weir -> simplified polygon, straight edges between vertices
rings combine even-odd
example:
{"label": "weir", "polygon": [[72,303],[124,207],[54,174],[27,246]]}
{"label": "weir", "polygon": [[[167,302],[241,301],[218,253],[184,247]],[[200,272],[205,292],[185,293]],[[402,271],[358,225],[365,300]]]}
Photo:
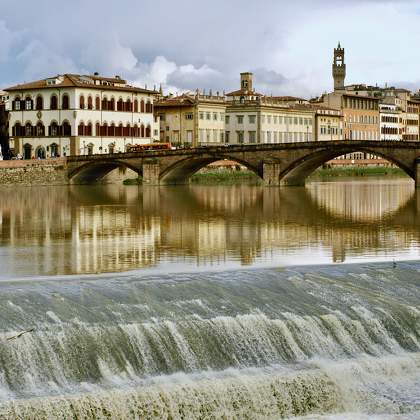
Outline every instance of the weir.
{"label": "weir", "polygon": [[[60,281],[28,281],[24,283],[3,282],[0,303],[2,326],[0,337],[0,417],[6,419],[23,419],[34,412],[39,419],[53,417],[83,417],[93,412],[99,420],[123,414],[126,418],[199,417],[204,414],[209,416],[244,417],[253,412],[261,418],[360,410],[366,403],[374,410],[401,409],[402,405],[392,400],[395,390],[388,396],[382,382],[391,380],[409,400],[408,389],[417,389],[420,372],[420,311],[417,307],[420,290],[418,282],[418,263],[407,263],[396,268],[386,265],[292,268],[281,271],[271,269],[214,273],[165,275],[145,277],[137,276],[106,278],[99,276],[88,281],[68,280],[64,289]],[[36,329],[12,341],[5,339],[30,326]],[[391,280],[394,287],[385,287]]]}

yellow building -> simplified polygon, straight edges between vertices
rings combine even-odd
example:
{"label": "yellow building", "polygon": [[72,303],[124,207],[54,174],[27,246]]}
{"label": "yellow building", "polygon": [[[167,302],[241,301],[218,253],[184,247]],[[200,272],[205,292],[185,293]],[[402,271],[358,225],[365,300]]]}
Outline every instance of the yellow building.
{"label": "yellow building", "polygon": [[212,145],[224,143],[225,139],[225,120],[226,104],[223,96],[208,94],[210,95],[200,94],[198,91],[194,94],[189,93],[174,97],[169,96],[159,100],[155,107],[155,111],[160,118],[160,142],[171,142],[174,146],[195,147],[205,145]]}

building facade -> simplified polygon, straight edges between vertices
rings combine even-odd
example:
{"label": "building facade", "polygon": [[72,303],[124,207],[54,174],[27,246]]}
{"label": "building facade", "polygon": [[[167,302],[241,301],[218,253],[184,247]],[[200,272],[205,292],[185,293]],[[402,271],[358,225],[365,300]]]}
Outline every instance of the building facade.
{"label": "building facade", "polygon": [[97,74],[84,76],[80,75],[65,74],[8,88],[11,107],[10,112],[9,131],[13,153],[16,155],[20,154],[26,159],[92,154],[124,152],[129,144],[149,143],[158,139],[158,128],[153,113],[154,99],[159,92],[130,86],[126,81],[117,76],[113,78],[102,77]]}
{"label": "building facade", "polygon": [[155,112],[159,119],[160,123],[160,142],[169,142],[176,147],[196,147],[200,146],[221,144],[225,142],[225,122],[226,104],[223,97],[218,94],[212,96],[211,91],[208,95],[202,94],[197,91],[195,94],[189,93],[174,97],[169,96],[161,99],[156,103]]}
{"label": "building facade", "polygon": [[315,140],[315,111],[304,99],[290,97],[269,97],[256,92],[253,88],[253,73],[241,73],[241,88],[226,95],[227,108],[226,113],[226,144],[246,144],[302,142]]}

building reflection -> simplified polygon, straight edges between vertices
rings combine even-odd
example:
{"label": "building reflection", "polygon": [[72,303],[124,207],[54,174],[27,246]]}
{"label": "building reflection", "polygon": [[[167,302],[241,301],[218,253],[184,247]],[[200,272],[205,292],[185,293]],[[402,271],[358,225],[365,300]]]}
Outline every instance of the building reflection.
{"label": "building reflection", "polygon": [[407,180],[373,183],[314,183],[305,188],[264,188],[256,186],[208,187],[193,186],[183,187],[140,188],[111,186],[91,187],[57,187],[2,189],[0,205],[0,264],[5,267],[4,274],[38,275],[91,273],[121,271],[170,263],[201,265],[220,265],[233,260],[247,266],[259,261],[276,261],[277,257],[298,256],[303,252],[327,256],[330,261],[340,262],[352,257],[393,255],[398,252],[418,247],[420,243],[419,215],[420,195]]}

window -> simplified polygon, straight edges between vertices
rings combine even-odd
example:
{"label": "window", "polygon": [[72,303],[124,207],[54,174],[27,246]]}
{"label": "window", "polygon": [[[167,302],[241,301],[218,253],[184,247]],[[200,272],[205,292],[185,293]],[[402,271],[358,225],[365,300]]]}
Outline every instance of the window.
{"label": "window", "polygon": [[204,112],[200,112],[199,114],[199,118],[200,120],[204,120]]}
{"label": "window", "polygon": [[50,109],[53,110],[57,110],[58,106],[57,97],[56,95],[52,95],[50,99]]}
{"label": "window", "polygon": [[243,115],[238,115],[237,118],[237,123],[239,124],[243,124]]}
{"label": "window", "polygon": [[28,110],[32,110],[32,99],[31,101],[30,97],[27,97],[25,100],[25,109]]}
{"label": "window", "polygon": [[268,115],[267,118],[267,123],[270,124],[271,124],[272,117],[270,116],[272,115]]}
{"label": "window", "polygon": [[225,134],[225,143],[229,143],[230,137],[230,131],[226,131]]}
{"label": "window", "polygon": [[62,98],[62,109],[64,110],[68,110],[69,108],[69,96],[66,94],[64,94]]}
{"label": "window", "polygon": [[226,115],[225,118],[225,123],[228,124],[230,123],[230,116]]}
{"label": "window", "polygon": [[81,109],[85,109],[85,99],[83,95],[80,95],[79,102],[79,108]]}
{"label": "window", "polygon": [[211,114],[212,113],[208,112],[206,114],[206,120],[211,120]]}
{"label": "window", "polygon": [[249,115],[248,117],[250,125],[251,124],[255,124],[255,122],[256,116],[254,115]]}
{"label": "window", "polygon": [[100,110],[101,106],[100,108],[101,103],[100,105],[100,99],[98,95],[95,99],[95,106],[96,110]]}
{"label": "window", "polygon": [[277,116],[273,116],[273,123],[276,124],[278,123],[278,117]]}
{"label": "window", "polygon": [[193,113],[190,112],[185,114],[185,119],[188,120],[193,120]]}
{"label": "window", "polygon": [[218,120],[218,114],[217,113],[213,113],[213,120],[216,121]]}
{"label": "window", "polygon": [[237,139],[239,144],[243,144],[244,140],[244,132],[242,131],[237,131]]}
{"label": "window", "polygon": [[298,123],[298,118],[296,117],[294,117],[294,125],[297,125]]}
{"label": "window", "polygon": [[92,96],[88,96],[88,109],[91,110],[93,109],[93,101]]}
{"label": "window", "polygon": [[17,111],[19,111],[21,109],[21,105],[20,98],[18,97],[16,98],[15,99],[13,103],[13,109]]}
{"label": "window", "polygon": [[29,137],[32,136],[32,125],[29,123],[28,122],[25,126],[25,136]]}
{"label": "window", "polygon": [[248,133],[249,143],[255,143],[256,141],[256,132],[254,131],[249,131]]}

